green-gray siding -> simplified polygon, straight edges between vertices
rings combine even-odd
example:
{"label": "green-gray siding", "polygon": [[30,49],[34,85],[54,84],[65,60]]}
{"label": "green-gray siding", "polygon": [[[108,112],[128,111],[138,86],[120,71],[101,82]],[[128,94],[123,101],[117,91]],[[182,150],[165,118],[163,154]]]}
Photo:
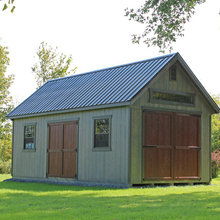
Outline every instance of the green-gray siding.
{"label": "green-gray siding", "polygon": [[[83,181],[103,182],[114,183],[128,183],[128,178],[129,144],[129,129],[130,109],[125,107],[123,108],[115,108],[100,110],[87,111],[39,117],[34,117],[14,120],[14,148],[13,153],[14,157],[13,164],[13,177],[20,177],[46,178],[47,162],[48,132],[48,123],[57,122],[79,120],[78,158],[78,180]],[[93,117],[108,116],[112,115],[111,151],[100,151],[102,152],[93,151]],[[24,125],[29,123],[36,123],[36,152],[29,152],[23,150]]]}

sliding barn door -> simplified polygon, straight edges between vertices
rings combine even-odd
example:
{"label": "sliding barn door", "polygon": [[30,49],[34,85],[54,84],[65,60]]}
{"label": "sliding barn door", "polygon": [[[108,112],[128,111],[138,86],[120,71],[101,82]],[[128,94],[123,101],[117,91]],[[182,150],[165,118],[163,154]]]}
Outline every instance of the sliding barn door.
{"label": "sliding barn door", "polygon": [[74,122],[59,123],[51,124],[49,126],[49,135],[48,158],[48,176],[51,177],[57,177],[74,178],[76,177],[77,157],[77,135],[78,125],[77,121],[72,121]]}
{"label": "sliding barn door", "polygon": [[200,175],[200,117],[191,115],[168,112],[144,112],[144,132],[143,143],[144,179],[149,180],[166,180],[197,179]]}

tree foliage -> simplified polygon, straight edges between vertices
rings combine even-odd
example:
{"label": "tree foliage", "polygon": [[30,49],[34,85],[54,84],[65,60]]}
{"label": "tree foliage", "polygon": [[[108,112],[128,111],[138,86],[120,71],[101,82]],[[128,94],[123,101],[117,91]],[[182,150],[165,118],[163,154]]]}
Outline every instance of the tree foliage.
{"label": "tree foliage", "polygon": [[51,79],[53,79],[63,77],[74,73],[77,67],[73,68],[75,69],[70,69],[70,66],[73,58],[62,53],[58,53],[58,48],[56,47],[55,49],[50,46],[46,43],[45,42],[41,42],[37,52],[37,61],[34,65],[33,64],[32,71],[35,75],[35,76],[37,83],[38,88],[40,87],[46,82]]}
{"label": "tree foliage", "polygon": [[[212,151],[217,150],[219,150],[220,152],[220,115],[219,113],[217,114],[212,115],[212,131],[211,135],[212,143]],[[213,96],[214,101],[220,106],[220,96]]]}
{"label": "tree foliage", "polygon": [[16,0],[0,0],[3,4],[2,12],[3,11],[7,10],[5,9],[10,9],[11,13],[13,13],[15,9],[14,1]]}
{"label": "tree foliage", "polygon": [[9,113],[13,107],[12,102],[12,96],[11,98],[10,93],[9,89],[11,85],[13,82],[14,76],[12,75],[6,76],[7,67],[8,67],[10,60],[8,56],[9,53],[7,47],[4,47],[0,45],[0,139],[4,139],[10,132],[11,127],[9,122],[7,122],[6,117],[7,113]]}
{"label": "tree foliage", "polygon": [[148,47],[153,46],[158,46],[161,52],[165,52],[166,49],[172,50],[172,43],[176,41],[177,37],[181,37],[184,36],[184,25],[189,21],[191,17],[195,12],[195,7],[200,4],[205,2],[207,0],[146,0],[144,4],[137,9],[125,9],[126,13],[125,15],[129,17],[129,20],[133,20],[142,24],[146,26],[142,34],[136,34],[132,35],[132,42],[137,43],[144,42]]}
{"label": "tree foliage", "polygon": [[6,118],[7,113],[9,113],[13,107],[12,102],[12,98],[10,95],[9,89],[11,85],[13,82],[14,76],[12,75],[6,76],[7,67],[8,67],[10,60],[8,56],[9,53],[7,47],[4,47],[0,45],[0,172],[8,172],[10,168],[11,150],[11,141],[12,137],[11,132],[11,124]]}

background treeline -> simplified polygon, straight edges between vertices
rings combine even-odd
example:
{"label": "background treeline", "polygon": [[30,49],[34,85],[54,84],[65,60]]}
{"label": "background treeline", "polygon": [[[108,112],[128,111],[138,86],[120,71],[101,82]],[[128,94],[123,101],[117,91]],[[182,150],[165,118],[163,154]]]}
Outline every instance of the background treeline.
{"label": "background treeline", "polygon": [[[217,177],[218,173],[219,170],[220,172],[220,114],[216,114],[212,116],[212,131],[211,135],[212,145],[212,175],[213,177]],[[213,95],[213,98],[218,105],[219,107],[220,105],[220,96]]]}
{"label": "background treeline", "polygon": [[0,173],[9,173],[11,168],[11,152],[12,146],[11,148],[12,142],[12,128],[10,120],[6,120],[6,116],[9,111],[13,108],[12,102],[12,98],[10,95],[9,89],[11,85],[13,82],[14,76],[12,75],[6,75],[7,69],[10,63],[9,54],[8,48],[0,45]]}
{"label": "background treeline", "polygon": [[[13,109],[13,105],[12,98],[10,94],[10,87],[14,79],[14,75],[7,75],[7,68],[10,64],[9,53],[8,48],[0,45],[0,173],[10,173],[11,168],[12,148],[12,125],[11,121],[6,119],[6,115]],[[78,67],[71,68],[72,60],[72,55],[68,56],[64,54],[59,52],[57,47],[54,48],[45,42],[41,42],[36,52],[35,58],[35,62],[31,69],[34,75],[36,80],[37,88],[41,87],[44,83],[51,79],[58,78],[73,74]]]}

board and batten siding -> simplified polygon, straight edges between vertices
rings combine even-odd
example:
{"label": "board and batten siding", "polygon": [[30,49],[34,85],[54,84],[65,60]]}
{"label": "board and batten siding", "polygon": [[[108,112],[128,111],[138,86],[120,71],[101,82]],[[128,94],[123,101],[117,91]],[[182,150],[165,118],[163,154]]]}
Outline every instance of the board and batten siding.
{"label": "board and batten siding", "polygon": [[[214,113],[214,112],[210,107],[206,100],[201,93],[195,86],[192,81],[186,74],[182,68],[178,63],[177,68],[177,81],[169,81],[169,71],[167,70],[161,73],[137,96],[135,101],[131,107],[131,184],[139,184],[143,183],[143,153],[142,149],[143,123],[143,119],[142,117],[144,109],[151,109],[157,111],[166,111],[201,114],[201,146],[200,169],[200,174],[201,178],[200,182],[204,182],[208,183],[211,177],[210,166],[210,115]],[[149,88],[153,89],[175,91],[180,92],[191,93],[195,94],[195,106],[190,106],[178,104],[178,105],[159,103],[153,103],[149,101]]]}
{"label": "board and batten siding", "polygon": [[[130,109],[127,107],[122,107],[118,108],[112,108],[99,110],[85,111],[61,114],[17,119],[13,120],[14,126],[13,167],[13,177],[22,178],[46,178],[47,164],[48,132],[48,123],[50,123],[79,120],[79,126],[77,158],[77,172],[78,180],[83,181],[103,182],[110,183],[123,183],[127,184],[129,181],[129,159],[130,151],[129,153],[130,115]],[[111,116],[111,151],[93,151],[93,139],[94,123],[93,121],[95,117]],[[24,125],[36,123],[36,152],[25,150],[23,148],[24,142]]]}

